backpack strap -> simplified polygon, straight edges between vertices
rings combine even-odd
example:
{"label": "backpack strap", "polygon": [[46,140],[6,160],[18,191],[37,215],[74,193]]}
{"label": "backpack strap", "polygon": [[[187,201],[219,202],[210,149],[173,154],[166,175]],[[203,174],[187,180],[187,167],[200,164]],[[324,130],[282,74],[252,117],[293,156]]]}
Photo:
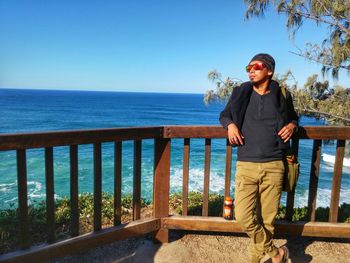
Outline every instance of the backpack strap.
{"label": "backpack strap", "polygon": [[282,94],[285,99],[286,99],[287,93],[286,88],[282,86],[281,89]]}

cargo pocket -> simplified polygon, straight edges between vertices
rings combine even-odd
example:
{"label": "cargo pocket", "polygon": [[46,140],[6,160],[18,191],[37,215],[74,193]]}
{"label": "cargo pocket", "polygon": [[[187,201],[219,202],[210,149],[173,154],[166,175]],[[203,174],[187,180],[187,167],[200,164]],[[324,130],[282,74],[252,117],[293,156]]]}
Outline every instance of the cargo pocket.
{"label": "cargo pocket", "polygon": [[274,187],[278,193],[281,193],[282,191],[284,180],[285,167],[283,161],[279,161],[274,163],[273,172],[271,175],[271,180]]}

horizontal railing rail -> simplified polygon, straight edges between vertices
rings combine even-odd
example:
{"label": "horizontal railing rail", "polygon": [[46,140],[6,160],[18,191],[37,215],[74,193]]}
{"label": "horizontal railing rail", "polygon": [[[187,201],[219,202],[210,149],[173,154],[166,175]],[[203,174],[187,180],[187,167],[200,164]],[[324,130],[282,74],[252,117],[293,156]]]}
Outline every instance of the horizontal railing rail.
{"label": "horizontal railing rail", "polygon": [[[120,233],[123,238],[141,235],[152,232],[155,239],[161,242],[168,242],[169,229],[180,229],[210,231],[241,232],[235,222],[227,222],[221,218],[209,217],[210,168],[211,162],[212,139],[226,139],[228,132],[220,126],[161,126],[159,127],[138,127],[32,133],[12,134],[0,134],[0,151],[16,151],[17,182],[18,186],[19,232],[19,246],[21,250],[0,256],[0,261],[9,262],[21,262],[22,258],[48,260],[50,256],[47,251],[56,256],[61,256],[75,251],[68,244],[73,243],[75,248],[81,245],[79,251],[97,246],[105,231],[109,241]],[[312,158],[311,162],[308,205],[308,212],[309,222],[301,223],[280,223],[276,226],[278,232],[287,234],[338,237],[350,237],[350,224],[344,224],[338,223],[338,212],[345,144],[346,140],[350,140],[350,127],[342,127],[323,126],[319,127],[300,127],[297,134],[293,137],[292,144],[293,149],[297,154],[300,140],[313,140]],[[29,233],[27,174],[27,149],[44,148],[45,155],[46,215],[48,230],[48,244],[28,249],[31,245]],[[54,174],[55,176],[53,149],[60,146],[69,146],[69,156],[70,178],[71,240],[57,242],[55,235]],[[93,144],[93,160],[94,224],[92,234],[79,235],[78,176],[79,157],[78,146],[84,144]],[[316,222],[316,202],[320,164],[322,140],[337,140],[335,163],[332,182],[332,190],[328,223]],[[203,138],[204,164],[202,217],[188,216],[188,186],[190,175],[191,139]],[[114,143],[114,194],[114,226],[108,230],[102,229],[101,214],[102,186],[102,143]],[[133,201],[132,205],[133,217],[132,231],[127,231],[127,225],[121,225],[121,184],[123,155],[122,141],[132,140],[134,144],[133,167]],[[147,221],[141,220],[141,183],[142,143],[143,139],[154,139],[153,210],[153,220]],[[170,168],[171,146],[172,139],[183,139],[183,167],[182,216],[169,217]],[[226,157],[225,166],[224,195],[231,195],[232,146],[226,141],[225,153]],[[293,216],[295,192],[293,191],[287,194],[287,206],[285,219],[291,221]]]}
{"label": "horizontal railing rail", "polygon": [[[227,131],[220,126],[164,126],[163,132],[163,138],[227,138]],[[301,139],[309,139],[332,140],[350,140],[350,126],[306,126],[304,127],[299,127],[295,137]]]}
{"label": "horizontal railing rail", "polygon": [[10,150],[25,149],[49,147],[84,144],[100,143],[104,142],[128,140],[137,140],[146,139],[163,138],[163,127],[133,127],[131,128],[118,128],[100,129],[64,131],[44,132],[23,133],[13,134],[0,134],[0,150]]}

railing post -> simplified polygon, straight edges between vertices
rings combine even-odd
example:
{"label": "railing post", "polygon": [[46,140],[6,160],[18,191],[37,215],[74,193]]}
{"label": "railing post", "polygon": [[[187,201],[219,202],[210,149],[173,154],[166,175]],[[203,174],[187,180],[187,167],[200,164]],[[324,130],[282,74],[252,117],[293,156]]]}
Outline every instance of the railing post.
{"label": "railing post", "polygon": [[321,154],[322,140],[314,140],[312,153],[312,157],[310,173],[309,189],[308,206],[308,217],[311,222],[317,221],[316,220],[316,204],[317,194],[319,175],[320,170]]}
{"label": "railing post", "polygon": [[115,141],[114,150],[114,225],[116,226],[121,224],[121,213],[122,213],[121,209],[122,203],[121,204],[122,188],[122,142],[120,141]]}
{"label": "railing post", "polygon": [[142,160],[141,162],[142,152],[142,141],[140,140],[135,140],[134,143],[134,165],[133,174],[134,172],[133,179],[133,207],[132,205],[133,211],[133,220],[139,220],[141,217],[141,166]]}
{"label": "railing post", "polygon": [[71,219],[71,226],[70,233],[71,231],[71,236],[74,237],[79,235],[79,199],[78,195],[79,191],[78,186],[78,145],[70,145],[70,197]]}
{"label": "railing post", "polygon": [[[294,207],[295,193],[295,189],[291,190],[293,191],[287,193],[286,212],[285,220],[292,221],[293,216],[294,212]],[[292,153],[297,156],[298,156],[299,142],[299,138],[293,138],[292,141]]]}
{"label": "railing post", "polygon": [[224,193],[224,197],[229,196],[230,196],[231,179],[232,167],[232,146],[227,138],[226,143],[226,156],[225,161],[226,159],[225,168],[225,184]]}
{"label": "railing post", "polygon": [[93,157],[94,163],[94,194],[93,198],[94,202],[94,231],[98,231],[101,230],[102,226],[102,152],[101,143],[95,143],[93,147],[94,155],[94,159]]}
{"label": "railing post", "polygon": [[182,202],[182,214],[183,216],[187,216],[188,212],[188,193],[189,173],[189,168],[190,148],[190,138],[185,138],[184,141],[184,148],[183,167],[183,175]]}
{"label": "railing post", "polygon": [[[170,139],[155,139],[154,154],[154,179],[153,208],[153,214],[155,218],[167,217],[169,214],[169,196],[170,174]],[[169,241],[169,229],[162,228],[155,232],[154,239],[155,242],[159,242],[166,243]]]}
{"label": "railing post", "polygon": [[205,155],[204,174],[204,180],[203,195],[203,199],[202,216],[208,216],[209,212],[209,193],[210,173],[210,162],[211,144],[211,140],[210,138],[206,138],[205,141]]}
{"label": "railing post", "polygon": [[28,202],[27,193],[28,195],[27,188],[27,176],[26,153],[26,149],[17,150],[17,169],[18,191],[18,199],[19,221],[19,230],[20,234],[19,241],[19,248],[24,249],[30,247],[29,233],[28,222],[29,222],[28,217]]}
{"label": "railing post", "polygon": [[46,147],[45,150],[45,161],[46,195],[46,212],[47,222],[48,238],[48,242],[50,243],[54,242],[55,238],[55,211],[54,188],[54,169],[53,152],[53,148],[51,147]]}
{"label": "railing post", "polygon": [[338,140],[337,143],[336,150],[336,154],[334,168],[333,181],[332,186],[331,199],[329,217],[329,222],[337,222],[338,220],[339,201],[341,185],[343,162],[345,146],[345,140]]}

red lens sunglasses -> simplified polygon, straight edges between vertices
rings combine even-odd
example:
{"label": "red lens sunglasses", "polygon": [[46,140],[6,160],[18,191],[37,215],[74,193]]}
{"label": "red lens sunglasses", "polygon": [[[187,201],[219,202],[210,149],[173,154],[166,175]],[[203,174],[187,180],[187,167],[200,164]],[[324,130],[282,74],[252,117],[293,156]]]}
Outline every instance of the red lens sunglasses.
{"label": "red lens sunglasses", "polygon": [[260,62],[250,65],[247,65],[246,68],[246,72],[250,72],[252,68],[253,69],[255,70],[253,71],[262,70],[267,67],[266,66],[264,63]]}

